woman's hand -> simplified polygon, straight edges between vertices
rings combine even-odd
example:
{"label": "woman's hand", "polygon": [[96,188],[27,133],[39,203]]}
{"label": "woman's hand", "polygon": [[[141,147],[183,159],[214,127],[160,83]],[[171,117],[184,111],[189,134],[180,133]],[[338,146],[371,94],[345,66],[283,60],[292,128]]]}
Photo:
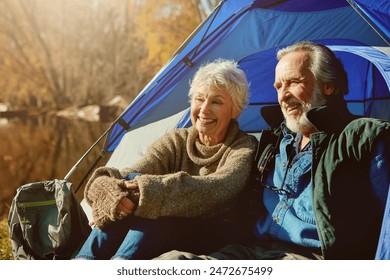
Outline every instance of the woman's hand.
{"label": "woman's hand", "polygon": [[[137,206],[135,203],[128,198],[127,197],[123,197],[125,198],[122,198],[116,208],[117,214],[119,219],[124,219],[122,218],[126,217],[134,212]],[[124,186],[129,189],[132,190],[136,189],[139,187],[136,185],[132,183],[134,182],[128,181],[124,181]]]}

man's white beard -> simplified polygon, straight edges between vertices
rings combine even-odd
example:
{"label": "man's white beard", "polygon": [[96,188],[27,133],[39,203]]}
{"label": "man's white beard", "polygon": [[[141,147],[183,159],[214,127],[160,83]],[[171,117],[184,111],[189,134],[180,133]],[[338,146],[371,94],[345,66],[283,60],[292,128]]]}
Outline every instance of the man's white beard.
{"label": "man's white beard", "polygon": [[287,102],[292,104],[299,103],[301,107],[300,108],[302,112],[301,116],[297,118],[293,116],[288,115],[282,106],[282,111],[286,122],[286,126],[293,132],[298,133],[302,133],[309,132],[315,130],[314,125],[308,120],[306,116],[306,112],[315,107],[317,107],[325,104],[326,100],[317,84],[314,88],[313,95],[311,99],[308,103],[303,103],[297,100],[287,100]]}

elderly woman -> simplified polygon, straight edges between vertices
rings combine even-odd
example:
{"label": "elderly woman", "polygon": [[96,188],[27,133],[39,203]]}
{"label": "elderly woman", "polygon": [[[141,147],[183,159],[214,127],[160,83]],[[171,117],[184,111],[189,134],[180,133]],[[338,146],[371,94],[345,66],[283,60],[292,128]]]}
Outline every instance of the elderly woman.
{"label": "elderly woman", "polygon": [[226,224],[225,214],[232,210],[237,205],[237,198],[243,190],[250,176],[256,145],[256,139],[240,130],[236,120],[247,103],[248,97],[248,84],[244,72],[238,68],[235,61],[220,59],[201,67],[194,76],[189,92],[191,107],[191,117],[192,127],[173,130],[157,140],[148,148],[144,157],[130,167],[119,171],[113,168],[103,167],[96,169],[89,180],[85,189],[85,197],[92,209],[94,229],[75,259],[149,259],[174,248],[189,249],[204,253],[230,242],[229,237],[237,226],[229,228]]}

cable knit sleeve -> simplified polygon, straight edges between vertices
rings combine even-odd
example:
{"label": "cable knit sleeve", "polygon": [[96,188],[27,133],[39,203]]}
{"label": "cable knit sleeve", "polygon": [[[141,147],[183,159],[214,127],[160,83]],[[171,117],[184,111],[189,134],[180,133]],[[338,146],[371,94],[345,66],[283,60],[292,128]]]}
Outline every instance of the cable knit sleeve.
{"label": "cable knit sleeve", "polygon": [[152,144],[148,148],[142,158],[129,167],[123,168],[120,172],[123,177],[130,173],[136,173],[154,175],[169,174],[181,170],[181,166],[177,165],[178,161],[177,156],[183,153],[185,148],[185,140],[187,136],[187,130],[183,129],[180,129],[173,132],[167,133],[159,138]]}
{"label": "cable knit sleeve", "polygon": [[[97,175],[105,175],[116,178],[122,178],[130,173],[138,173],[142,174],[134,178],[138,185],[139,191],[139,202],[135,212],[136,216],[153,219],[166,216],[189,217],[218,215],[234,207],[238,195],[244,188],[250,176],[257,142],[256,138],[239,130],[237,122],[233,121],[228,134],[224,142],[210,147],[202,145],[198,139],[198,133],[195,128],[179,129],[166,134],[154,142],[147,150],[144,156],[132,166],[119,171],[108,168],[98,171]],[[112,210],[124,195],[117,187],[103,187],[98,179],[95,186],[90,185],[86,191],[87,197],[94,209],[93,203],[100,206],[101,212],[95,211],[96,218],[103,216],[112,218],[114,214]],[[114,180],[112,186],[119,185]],[[102,182],[107,183],[107,179]]]}
{"label": "cable knit sleeve", "polygon": [[116,208],[122,198],[128,196],[128,192],[124,187],[123,182],[125,182],[117,169],[105,167],[100,167],[93,173],[86,186],[84,192],[84,197],[92,209],[93,222],[97,227],[102,228],[108,223],[117,219]]}
{"label": "cable knit sleeve", "polygon": [[[222,156],[218,161],[209,165],[197,166],[199,170],[184,168],[180,171],[168,173],[164,175],[156,175],[146,174],[136,178],[140,192],[140,200],[135,215],[143,217],[153,219],[164,216],[192,217],[204,215],[212,215],[216,213],[221,213],[234,205],[234,200],[245,185],[250,176],[257,140],[252,136],[240,133],[238,138],[229,146],[227,147]],[[181,159],[181,161],[185,161],[189,159]]]}

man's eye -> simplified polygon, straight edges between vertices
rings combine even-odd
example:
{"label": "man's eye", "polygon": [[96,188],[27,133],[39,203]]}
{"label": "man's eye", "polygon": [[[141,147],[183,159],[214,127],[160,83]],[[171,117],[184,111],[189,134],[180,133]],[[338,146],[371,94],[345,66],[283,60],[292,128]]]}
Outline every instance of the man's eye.
{"label": "man's eye", "polygon": [[295,85],[300,83],[300,81],[298,80],[293,80],[289,82],[291,83],[289,84],[291,84]]}

